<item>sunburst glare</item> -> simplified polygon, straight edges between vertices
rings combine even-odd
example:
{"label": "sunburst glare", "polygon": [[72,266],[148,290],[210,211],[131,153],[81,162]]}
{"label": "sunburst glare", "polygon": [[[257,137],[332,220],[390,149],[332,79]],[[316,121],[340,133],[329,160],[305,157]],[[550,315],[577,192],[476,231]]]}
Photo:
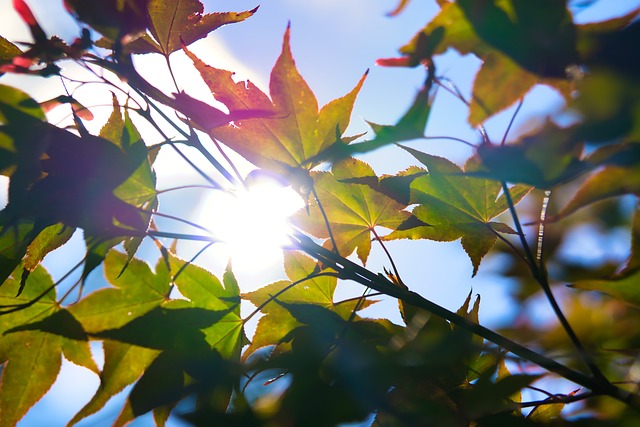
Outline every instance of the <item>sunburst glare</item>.
{"label": "sunburst glare", "polygon": [[212,231],[215,237],[220,239],[225,247],[227,255],[232,257],[234,266],[237,270],[259,270],[273,265],[281,259],[282,247],[289,242],[287,235],[292,231],[287,219],[304,205],[302,198],[289,187],[284,186],[271,177],[259,175],[256,179],[251,179],[246,189],[240,189],[232,193],[226,192],[212,192],[203,203],[199,216],[199,223]]}

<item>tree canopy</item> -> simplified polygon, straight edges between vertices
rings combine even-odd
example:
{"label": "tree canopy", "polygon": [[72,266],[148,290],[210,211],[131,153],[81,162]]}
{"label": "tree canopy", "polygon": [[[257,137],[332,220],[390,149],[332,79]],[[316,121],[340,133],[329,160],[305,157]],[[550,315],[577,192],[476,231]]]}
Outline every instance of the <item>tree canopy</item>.
{"label": "tree canopy", "polygon": [[[640,421],[638,383],[640,276],[640,63],[636,52],[640,9],[601,22],[577,23],[574,13],[590,4],[558,0],[438,0],[438,13],[391,58],[379,58],[378,66],[423,69],[424,82],[395,124],[369,122],[371,132],[350,134],[353,106],[367,85],[367,72],[358,71],[345,94],[322,105],[296,65],[292,30],[287,26],[266,90],[212,65],[191,46],[226,24],[243,27],[261,10],[206,12],[200,0],[64,0],[64,7],[78,22],[77,38],[66,40],[46,32],[25,0],[13,0],[13,6],[31,32],[32,41],[0,39],[0,172],[7,180],[7,202],[0,214],[0,426],[15,426],[55,383],[63,358],[98,375],[100,387],[68,424],[74,425],[102,409],[115,395],[132,385],[113,426],[122,426],[150,412],[157,426],[165,426],[171,416],[197,426],[334,426],[355,423],[374,426],[444,426],[633,425]],[[225,237],[160,203],[166,193],[201,190],[238,198],[263,179],[294,189],[302,205],[290,218],[284,254],[284,280],[251,284],[249,292],[236,278],[232,261],[218,276],[198,263],[199,254],[225,242]],[[471,292],[454,312],[418,293],[420,278],[406,278],[388,244],[408,239],[418,252],[426,241],[460,242],[476,277],[487,257],[499,257],[498,274],[508,279],[520,311],[542,299],[554,315],[550,323],[520,315],[509,325],[491,329],[480,323],[479,311],[487,302]],[[511,137],[511,122],[496,141],[485,130],[486,122],[508,110],[515,117],[532,88],[544,85],[563,97],[562,111]],[[627,261],[600,259],[586,264],[563,256],[563,246],[576,242],[585,230],[597,230],[602,236],[624,235],[629,248]],[[477,134],[477,142],[425,133],[437,97],[444,93],[455,96]],[[172,149],[201,179],[193,185],[159,189],[157,156]],[[469,98],[440,69],[441,56],[452,51],[480,60]],[[48,254],[69,243],[77,230],[84,238],[84,258],[55,281],[42,264]],[[183,90],[169,60],[178,51],[186,56],[216,102]],[[97,107],[75,95],[76,89],[88,86],[111,96],[110,115],[96,133],[89,129]],[[471,146],[473,153],[462,165],[424,149],[419,142],[434,138]],[[371,152],[412,156],[412,167],[381,175],[362,159]],[[175,88],[161,91],[138,67],[137,57],[161,57]],[[30,94],[3,80],[2,74],[62,84],[63,91],[45,99],[37,85]],[[386,298],[397,299],[401,322],[368,316],[366,309]],[[83,290],[101,269],[107,283],[88,293]],[[176,242],[200,242],[198,253],[182,253]],[[369,260],[374,245],[388,257],[380,266]],[[410,1],[389,4],[391,18],[404,12]],[[337,288],[348,282],[359,296],[343,298]],[[235,158],[252,164],[253,172],[240,173]],[[94,343],[101,343],[105,363],[96,363]],[[68,73],[66,66],[72,63],[84,72],[82,79]],[[65,110],[68,120],[55,120],[51,112]],[[150,243],[155,255],[141,254],[141,245]],[[175,224],[188,224],[190,232],[176,231]],[[251,216],[266,216],[266,210],[257,209]]]}

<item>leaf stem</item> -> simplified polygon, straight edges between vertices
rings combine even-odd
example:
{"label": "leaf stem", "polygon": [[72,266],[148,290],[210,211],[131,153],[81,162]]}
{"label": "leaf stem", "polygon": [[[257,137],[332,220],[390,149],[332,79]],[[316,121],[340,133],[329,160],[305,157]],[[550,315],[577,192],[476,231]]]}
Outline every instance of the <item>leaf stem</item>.
{"label": "leaf stem", "polygon": [[393,272],[399,284],[403,285],[404,284],[400,276],[399,272],[391,255],[386,246],[383,242],[380,237],[372,226],[371,231],[375,238],[378,242],[389,260],[393,270]]}

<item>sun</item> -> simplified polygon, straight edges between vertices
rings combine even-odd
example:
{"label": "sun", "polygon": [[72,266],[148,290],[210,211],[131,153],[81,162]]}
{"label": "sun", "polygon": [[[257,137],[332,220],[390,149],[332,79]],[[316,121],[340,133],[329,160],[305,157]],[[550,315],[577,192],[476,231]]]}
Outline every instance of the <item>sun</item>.
{"label": "sun", "polygon": [[232,258],[234,267],[245,271],[260,270],[279,262],[282,255],[282,247],[290,243],[288,236],[291,230],[288,219],[295,212],[304,207],[304,202],[300,195],[287,186],[284,186],[275,179],[265,175],[255,175],[247,182],[247,187],[232,192],[213,191],[204,201],[200,210],[199,224],[209,229],[226,249],[226,254]]}

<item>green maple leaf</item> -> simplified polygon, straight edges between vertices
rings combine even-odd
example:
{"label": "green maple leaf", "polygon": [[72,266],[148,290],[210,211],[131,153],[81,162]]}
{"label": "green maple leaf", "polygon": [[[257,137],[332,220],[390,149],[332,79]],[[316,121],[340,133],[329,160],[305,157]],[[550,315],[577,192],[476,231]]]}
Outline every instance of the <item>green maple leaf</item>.
{"label": "green maple leaf", "polygon": [[[476,126],[518,101],[537,84],[546,84],[556,89],[568,99],[572,90],[570,82],[564,78],[564,65],[561,75],[557,75],[560,65],[571,58],[575,49],[570,38],[563,38],[569,45],[552,44],[553,52],[557,49],[561,54],[547,52],[542,56],[537,56],[525,48],[524,44],[537,44],[529,41],[529,32],[539,33],[541,25],[546,29],[545,38],[550,36],[549,28],[563,32],[571,32],[573,27],[570,17],[566,23],[560,19],[557,27],[550,26],[547,18],[536,22],[534,16],[546,9],[553,10],[555,16],[561,16],[567,9],[558,5],[548,4],[539,12],[526,14],[526,6],[517,1],[484,2],[475,8],[466,1],[444,2],[440,11],[401,51],[413,58],[411,62],[418,64],[421,59],[444,53],[448,48],[454,48],[462,55],[473,54],[483,61],[480,69],[475,78],[468,120],[471,125]],[[487,14],[498,15],[497,25],[486,24]],[[526,19],[520,20],[521,24],[517,25],[511,20],[524,14]],[[514,44],[523,43],[516,49],[503,43]],[[502,90],[495,90],[498,80]],[[538,51],[545,49],[541,46],[533,46]],[[508,34],[503,40],[499,34]]]}
{"label": "green maple leaf", "polygon": [[243,322],[240,316],[240,289],[229,265],[223,277],[222,283],[212,274],[203,268],[190,264],[184,267],[186,262],[175,257],[171,257],[172,272],[176,272],[182,268],[181,272],[175,280],[175,284],[182,295],[191,300],[195,307],[203,308],[212,312],[221,313],[222,317],[209,327],[202,330],[205,335],[205,341],[225,358],[239,358],[241,347],[248,341],[244,333]]}
{"label": "green maple leaf", "polygon": [[[185,386],[184,375],[194,366],[200,364],[214,353],[226,359],[239,359],[241,347],[247,342],[240,316],[240,302],[239,287],[229,267],[225,273],[222,283],[209,272],[171,255],[169,259],[170,275],[164,259],[159,259],[154,275],[146,264],[133,258],[126,270],[119,275],[128,259],[124,254],[111,251],[105,260],[105,270],[109,281],[120,288],[98,290],[70,308],[88,331],[94,336],[105,340],[105,367],[101,377],[101,386],[92,399],[73,419],[72,424],[99,410],[115,394],[142,376],[146,379],[132,391],[116,423],[120,425],[152,409],[182,399]],[[170,401],[157,400],[160,389],[146,386],[148,382],[165,383],[167,371],[175,374],[168,376],[172,393]],[[167,296],[171,280],[179,272],[174,282],[180,292],[188,300],[169,300]]]}
{"label": "green maple leaf", "polygon": [[423,138],[435,96],[435,90],[432,89],[432,77],[428,76],[423,87],[419,90],[410,107],[395,125],[381,125],[370,122],[368,122],[375,134],[375,139],[350,145],[338,144],[330,147],[321,153],[318,157],[322,158],[341,159],[357,153],[364,153],[369,152],[393,143],[415,139]]}
{"label": "green maple leaf", "polygon": [[365,76],[361,79],[353,90],[343,97],[333,100],[319,111],[317,101],[313,93],[296,68],[290,49],[289,38],[290,30],[286,29],[282,51],[271,73],[270,86],[271,99],[251,82],[235,82],[232,77],[233,73],[208,66],[187,50],[187,55],[191,58],[215,97],[233,111],[251,110],[256,111],[276,111],[277,115],[267,118],[253,118],[235,121],[235,125],[205,129],[214,138],[220,141],[257,166],[290,177],[294,170],[308,171],[319,162],[310,160],[334,144],[344,144],[340,138],[348,125],[355,98],[363,83]]}
{"label": "green maple leaf", "polygon": [[[86,335],[78,323],[68,311],[61,309],[56,299],[56,294],[51,278],[42,267],[38,267],[30,274],[30,285],[19,297],[15,297],[21,283],[18,278],[9,278],[0,289],[0,305],[5,306],[30,302],[39,296],[44,295],[37,302],[20,310],[0,316],[0,360],[4,363],[0,393],[0,426],[14,426],[27,412],[49,389],[56,379],[60,368],[62,355],[72,362],[98,373],[98,369],[92,358]],[[14,274],[20,275],[21,267]]]}
{"label": "green maple leaf", "polygon": [[[252,292],[243,294],[242,297],[257,306],[262,307],[260,311],[265,315],[259,320],[254,337],[250,345],[242,355],[245,359],[260,348],[271,345],[276,345],[278,352],[289,348],[290,344],[281,342],[289,333],[302,324],[280,303],[289,304],[308,304],[317,305],[334,312],[344,319],[349,319],[358,301],[339,303],[334,302],[334,294],[337,284],[337,278],[333,276],[313,276],[316,272],[316,264],[313,259],[298,252],[285,252],[285,270],[290,280],[276,282]],[[365,308],[374,302],[367,300],[360,304],[359,309]],[[301,281],[292,287],[292,283]]]}
{"label": "green maple leaf", "polygon": [[[317,173],[313,175],[315,189],[321,205],[325,212],[339,253],[343,256],[348,256],[356,249],[359,257],[365,264],[371,249],[371,237],[376,227],[395,229],[399,227],[411,218],[411,214],[403,210],[406,206],[368,185],[355,183],[367,177],[376,181],[378,180],[370,166],[359,160],[349,158],[334,164],[331,173]],[[318,205],[314,203],[310,207],[309,212],[300,211],[294,215],[293,222],[316,237],[325,238],[329,237],[327,224]]]}
{"label": "green maple leaf", "polygon": [[[463,247],[469,256],[474,267],[473,275],[476,274],[481,260],[493,246],[497,239],[497,233],[515,233],[509,226],[503,223],[490,221],[509,208],[506,199],[501,193],[502,185],[497,181],[465,175],[465,171],[472,172],[478,168],[477,159],[472,158],[468,160],[464,171],[453,163],[443,158],[426,154],[410,148],[402,147],[427,167],[429,174],[413,180],[411,184],[411,202],[419,204],[413,209],[413,215],[431,226],[420,226],[404,230],[396,230],[384,239],[408,238],[413,239],[427,239],[439,241],[452,241],[460,239]],[[510,191],[513,203],[517,203],[532,189],[527,186],[514,186]]]}
{"label": "green maple leaf", "polygon": [[256,12],[257,8],[242,12],[222,12],[203,14],[204,10],[203,4],[197,0],[150,0],[148,6],[148,12],[150,21],[148,33],[126,46],[131,53],[147,53],[156,52],[167,56],[180,49],[182,43],[188,45],[206,36],[211,32],[224,25],[243,21],[251,16]]}
{"label": "green maple leaf", "polygon": [[83,419],[99,410],[115,395],[121,391],[127,386],[135,382],[139,378],[160,352],[159,350],[146,348],[117,341],[103,340],[104,358],[104,365],[100,377],[100,385],[96,393],[86,405],[72,418],[68,424],[70,426],[74,425]]}
{"label": "green maple leaf", "polygon": [[89,333],[96,333],[109,329],[117,328],[150,311],[161,304],[167,299],[170,288],[170,277],[165,265],[161,262],[157,263],[155,275],[144,261],[134,259],[129,263],[128,268],[124,269],[128,258],[125,254],[115,251],[110,251],[104,261],[105,274],[112,287],[100,289],[83,298],[80,302],[69,307],[69,311],[81,322],[85,331]]}
{"label": "green maple leaf", "polygon": [[24,268],[29,271],[33,271],[46,255],[50,252],[65,244],[71,237],[76,229],[61,224],[56,224],[46,228],[35,238],[27,248],[24,263]]}
{"label": "green maple leaf", "polygon": [[[129,175],[125,181],[113,190],[113,195],[126,203],[146,211],[139,214],[142,220],[148,224],[151,219],[151,212],[157,208],[158,202],[156,188],[156,176],[151,166],[152,160],[148,153],[147,148],[140,134],[134,125],[126,108],[123,119],[121,109],[115,96],[113,96],[113,111],[104,127],[100,130],[100,136],[111,142],[122,149],[129,156],[137,160],[139,166]],[[131,237],[125,239],[124,247],[131,261],[144,237]]]}

